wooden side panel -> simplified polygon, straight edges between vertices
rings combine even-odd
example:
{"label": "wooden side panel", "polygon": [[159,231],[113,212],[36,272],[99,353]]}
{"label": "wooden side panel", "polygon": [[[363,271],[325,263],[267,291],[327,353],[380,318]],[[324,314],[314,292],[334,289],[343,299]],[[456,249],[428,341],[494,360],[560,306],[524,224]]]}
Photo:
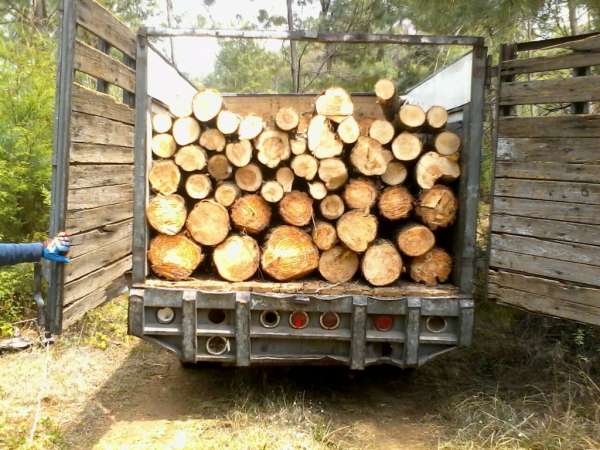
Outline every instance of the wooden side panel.
{"label": "wooden side panel", "polygon": [[[600,64],[600,53],[571,53],[523,59],[517,53],[512,60],[500,63],[499,101],[492,212],[491,220],[489,295],[498,302],[534,312],[600,325],[600,190],[600,115],[585,113],[590,110],[588,102],[600,100],[600,77],[589,75],[588,67]],[[510,77],[515,74],[555,70],[572,69],[573,77],[565,77],[569,72],[564,70],[553,79],[514,82]],[[546,103],[571,103],[570,107],[554,114],[535,116],[542,108],[513,108],[508,105],[539,104]],[[598,35],[583,39],[558,44],[563,48],[598,50]]]}
{"label": "wooden side panel", "polygon": [[114,58],[80,41],[76,41],[75,46],[75,68],[98,79],[104,80],[131,92],[135,90],[135,71],[125,65]]}

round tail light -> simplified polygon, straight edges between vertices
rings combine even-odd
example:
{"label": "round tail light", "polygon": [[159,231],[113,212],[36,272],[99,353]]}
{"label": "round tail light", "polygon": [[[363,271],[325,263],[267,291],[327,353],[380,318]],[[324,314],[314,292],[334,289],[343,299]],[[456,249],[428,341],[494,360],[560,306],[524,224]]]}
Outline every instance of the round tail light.
{"label": "round tail light", "polygon": [[322,328],[328,330],[332,330],[337,329],[340,325],[340,317],[338,313],[331,311],[321,313],[320,318],[320,324]]}
{"label": "round tail light", "polygon": [[214,356],[218,356],[223,354],[229,351],[230,347],[229,340],[223,337],[219,336],[211,336],[206,343],[206,349],[209,354]]}
{"label": "round tail light", "polygon": [[377,330],[384,332],[386,332],[392,329],[394,322],[394,320],[392,316],[384,315],[379,315],[381,316],[376,316],[374,320],[374,325]]}
{"label": "round tail light", "polygon": [[276,311],[266,310],[261,313],[259,319],[262,326],[266,328],[274,328],[278,326],[280,321],[280,314]]}
{"label": "round tail light", "polygon": [[307,313],[303,311],[295,311],[290,314],[289,319],[289,323],[292,328],[297,329],[302,329],[308,326],[309,321],[309,317]]}
{"label": "round tail light", "polygon": [[167,324],[171,323],[174,319],[175,317],[175,313],[173,309],[169,307],[163,307],[165,308],[161,308],[156,311],[156,317],[159,323],[163,324]]}

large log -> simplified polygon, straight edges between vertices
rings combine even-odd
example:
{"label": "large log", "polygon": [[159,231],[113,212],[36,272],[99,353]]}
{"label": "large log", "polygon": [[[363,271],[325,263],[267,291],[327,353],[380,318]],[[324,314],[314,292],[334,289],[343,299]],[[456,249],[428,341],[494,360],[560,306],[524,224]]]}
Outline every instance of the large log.
{"label": "large log", "polygon": [[350,281],[358,270],[359,264],[359,259],[357,254],[343,245],[338,245],[328,250],[324,251],[321,255],[319,262],[319,272],[329,283],[342,283]]}
{"label": "large log", "polygon": [[335,194],[331,194],[326,196],[320,203],[320,207],[321,215],[325,218],[330,220],[334,220],[339,218],[343,214],[345,210],[344,202],[340,196]]}
{"label": "large log", "polygon": [[293,188],[294,174],[292,170],[288,167],[280,167],[276,173],[276,180],[280,183],[283,188],[284,192],[291,192]]}
{"label": "large log", "polygon": [[378,207],[380,214],[388,220],[400,220],[409,217],[413,209],[414,203],[414,199],[409,190],[402,186],[392,186],[385,189],[379,198]]}
{"label": "large log", "polygon": [[234,133],[238,130],[240,123],[240,117],[236,114],[230,111],[226,110],[221,110],[217,116],[216,125],[218,130],[222,132],[225,135],[230,135]]}
{"label": "large log", "polygon": [[347,117],[352,115],[354,111],[354,106],[350,96],[342,87],[331,87],[326,90],[324,94],[318,97],[315,103],[315,109],[319,115],[327,116],[331,119],[339,123]]}
{"label": "large log", "polygon": [[336,190],[342,187],[348,179],[348,173],[346,165],[340,158],[328,158],[320,161],[318,172],[319,178],[324,182],[327,189],[330,190]]}
{"label": "large log", "polygon": [[418,282],[422,282],[429,286],[435,286],[438,282],[442,283],[447,280],[452,270],[452,259],[446,251],[440,248],[434,248],[423,255],[413,258],[410,264],[410,275],[413,280]]}
{"label": "large log", "polygon": [[435,131],[443,129],[446,125],[448,120],[448,112],[444,107],[435,105],[429,108],[426,114],[426,123],[428,128]]}
{"label": "large log", "polygon": [[245,235],[232,235],[216,247],[213,253],[213,262],[220,276],[229,281],[238,282],[247,280],[253,276],[258,269],[260,262],[260,250],[258,244],[252,237]]}
{"label": "large log", "polygon": [[372,180],[365,178],[358,178],[354,179],[351,179],[346,185],[343,192],[343,198],[349,209],[358,209],[369,210],[376,203],[379,193],[375,184]]}
{"label": "large log", "polygon": [[272,180],[264,183],[261,189],[261,195],[267,202],[272,203],[276,203],[280,201],[284,196],[284,192],[283,188],[280,183],[274,180]]}
{"label": "large log", "polygon": [[309,125],[307,134],[308,140],[308,147],[315,157],[321,159],[333,157],[341,155],[343,151],[343,143],[337,134],[332,129],[329,119],[322,115],[316,115],[311,120]]}
{"label": "large log", "polygon": [[351,144],[355,143],[360,135],[360,128],[358,123],[353,116],[349,116],[340,123],[337,129],[337,132],[342,142],[346,144]]}
{"label": "large log", "polygon": [[181,174],[177,165],[171,160],[157,160],[152,163],[148,176],[149,182],[153,190],[166,195],[175,193],[177,191],[181,178]]}
{"label": "large log", "polygon": [[291,107],[283,107],[278,110],[275,116],[275,123],[280,130],[286,131],[290,131],[297,127],[299,123],[299,115],[295,109]]}
{"label": "large log", "polygon": [[223,97],[215,90],[211,89],[207,89],[199,92],[193,97],[192,104],[193,114],[200,122],[207,122],[216,118],[223,106]]}
{"label": "large log", "polygon": [[201,129],[199,123],[192,117],[184,117],[175,120],[172,127],[172,134],[175,141],[179,146],[186,146],[199,140]]}
{"label": "large log", "polygon": [[336,229],[331,223],[323,221],[317,221],[314,226],[312,232],[312,238],[315,244],[319,250],[325,251],[331,249],[338,241]]}
{"label": "large log", "polygon": [[401,161],[412,161],[418,158],[423,149],[423,143],[419,135],[405,131],[396,136],[392,143],[392,151],[395,158]]}
{"label": "large log", "polygon": [[207,164],[207,155],[205,150],[199,146],[191,144],[180,148],[175,155],[175,163],[183,170],[187,172],[199,171],[204,169]]}
{"label": "large log", "polygon": [[427,152],[421,156],[416,165],[415,172],[415,177],[418,185],[423,189],[430,189],[439,181],[452,181],[456,179],[460,176],[460,167],[458,163],[449,157],[442,156],[436,152]]}
{"label": "large log", "polygon": [[151,227],[160,233],[168,235],[175,235],[184,227],[187,215],[184,197],[176,194],[166,195],[166,196],[159,194],[150,200],[146,208],[146,217]]}
{"label": "large log", "polygon": [[172,135],[164,133],[165,134],[158,134],[153,136],[151,146],[152,152],[157,156],[163,158],[168,158],[172,157],[175,153],[177,149],[177,145]]}
{"label": "large log", "polygon": [[241,194],[241,191],[237,185],[231,182],[224,182],[217,187],[214,194],[215,200],[219,203],[225,207],[230,207]]}
{"label": "large log", "polygon": [[227,209],[219,203],[209,200],[202,200],[197,203],[189,214],[186,223],[186,228],[194,240],[202,245],[213,246],[219,244],[226,238],[229,233],[230,227],[229,215]]}
{"label": "large log", "polygon": [[274,168],[278,166],[280,162],[289,159],[291,152],[288,135],[282,131],[268,128],[261,133],[255,141],[255,146],[258,152],[257,154],[257,158],[261,163],[270,168]]}
{"label": "large log", "polygon": [[404,183],[408,175],[408,171],[406,167],[402,162],[398,161],[389,162],[385,173],[381,176],[381,180],[386,184],[390,186],[395,186]]}
{"label": "large log", "polygon": [[185,185],[185,189],[187,194],[193,199],[200,200],[204,199],[208,197],[212,190],[212,183],[209,176],[205,174],[193,174],[187,178]]}
{"label": "large log", "polygon": [[379,175],[383,175],[387,168],[387,161],[381,144],[372,138],[360,136],[358,139],[351,152],[350,159],[353,166],[361,173],[368,176]]}
{"label": "large log", "polygon": [[202,133],[200,137],[199,144],[204,148],[210,151],[214,151],[219,152],[223,151],[226,145],[226,139],[224,135],[218,129],[214,128],[208,128]]}
{"label": "large log", "polygon": [[231,219],[235,227],[240,231],[251,234],[259,234],[267,228],[271,220],[271,208],[260,195],[254,194],[247,194],[236,200],[231,209]]}
{"label": "large log", "polygon": [[388,144],[393,139],[395,134],[395,130],[393,124],[385,120],[376,119],[371,125],[369,129],[369,136],[384,145]]}
{"label": "large log", "polygon": [[420,256],[431,250],[435,245],[436,241],[434,233],[426,226],[416,223],[410,223],[403,226],[398,232],[396,238],[396,243],[403,254],[412,257]]}
{"label": "large log", "polygon": [[261,170],[259,166],[253,163],[237,169],[235,173],[235,181],[238,187],[244,191],[250,192],[254,192],[260,189],[262,184],[263,178]]}
{"label": "large log", "polygon": [[377,237],[378,223],[376,216],[362,210],[353,210],[343,214],[338,220],[336,227],[338,237],[347,247],[356,252],[360,253],[365,251],[370,243]]}
{"label": "large log", "polygon": [[172,125],[172,120],[171,116],[167,113],[157,113],[152,116],[152,128],[155,133],[167,133],[171,129]]}
{"label": "large log", "polygon": [[313,215],[313,200],[309,195],[304,192],[298,191],[294,191],[285,194],[279,205],[279,213],[282,219],[288,224],[298,226],[304,226],[311,222]]}
{"label": "large log", "polygon": [[460,150],[461,144],[461,140],[459,136],[455,133],[446,130],[442,132],[437,135],[434,141],[434,146],[437,152],[444,156],[448,156],[456,154]]}
{"label": "large log", "polygon": [[386,119],[393,122],[400,106],[400,102],[399,97],[396,92],[395,84],[391,80],[385,79],[379,79],[374,87],[374,91],[377,98],[377,101]]}
{"label": "large log", "polygon": [[422,108],[418,105],[414,105],[404,104],[400,108],[398,112],[398,119],[400,124],[403,129],[412,130],[418,129],[424,125],[426,121],[426,115]]}
{"label": "large log", "polygon": [[150,243],[148,254],[151,270],[157,275],[165,278],[169,280],[177,281],[187,279],[199,265],[204,258],[201,247],[183,235],[170,236],[164,235],[158,235]]}
{"label": "large log", "polygon": [[229,161],[225,155],[221,154],[217,154],[210,157],[207,164],[207,168],[210,175],[217,180],[220,181],[227,179],[232,175],[233,169]]}
{"label": "large log", "polygon": [[379,239],[369,246],[362,259],[361,267],[363,275],[368,282],[375,286],[383,286],[391,284],[399,278],[403,267],[402,259],[399,253],[391,242],[383,239]]}
{"label": "large log", "polygon": [[225,152],[226,156],[232,164],[237,167],[243,167],[249,164],[252,158],[253,148],[251,142],[248,140],[240,140],[238,141],[229,143],[226,146]]}
{"label": "large log", "polygon": [[288,281],[306,276],[317,268],[319,263],[319,251],[308,234],[300,229],[292,226],[284,225],[273,229],[267,238],[262,254],[261,261],[262,270],[270,276],[279,281]]}
{"label": "large log", "polygon": [[431,189],[423,191],[419,197],[415,211],[418,217],[420,217],[423,223],[433,230],[440,228],[444,228],[454,223],[458,206],[458,202],[455,195],[449,187],[442,185],[434,185]]}
{"label": "large log", "polygon": [[264,123],[263,118],[255,114],[249,114],[241,118],[238,130],[238,136],[240,140],[245,139],[250,140],[254,139],[260,135],[264,128]]}
{"label": "large log", "polygon": [[290,165],[291,169],[297,177],[302,178],[308,180],[313,180],[317,173],[318,172],[319,164],[318,160],[313,156],[305,153],[294,157]]}

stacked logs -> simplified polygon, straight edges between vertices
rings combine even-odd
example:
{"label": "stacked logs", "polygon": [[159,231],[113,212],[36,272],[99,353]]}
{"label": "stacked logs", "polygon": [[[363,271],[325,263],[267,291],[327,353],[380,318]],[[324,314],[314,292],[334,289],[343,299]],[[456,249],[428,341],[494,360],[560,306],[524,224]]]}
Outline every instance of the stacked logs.
{"label": "stacked logs", "polygon": [[168,112],[156,113],[152,119],[152,160],[147,179],[153,194],[146,211],[148,223],[157,234],[150,243],[149,260],[152,270],[159,276],[173,280],[186,279],[194,273],[215,273],[227,281],[245,281],[259,273],[281,282],[300,278],[317,271],[329,283],[343,283],[357,278],[359,271],[370,285],[383,286],[396,282],[403,274],[415,281],[433,285],[447,280],[452,268],[452,259],[439,240],[440,232],[455,222],[458,203],[450,184],[460,176],[458,157],[461,141],[455,133],[445,130],[448,114],[444,108],[435,106],[425,111],[417,105],[402,104],[391,80],[379,80],[375,86],[375,93],[385,119],[364,118],[357,120],[351,96],[341,87],[330,88],[316,98],[314,111],[307,113],[287,107],[280,108],[270,124],[256,114],[239,115],[227,109],[220,94],[216,90],[207,89],[197,93],[189,105],[179,104]]}

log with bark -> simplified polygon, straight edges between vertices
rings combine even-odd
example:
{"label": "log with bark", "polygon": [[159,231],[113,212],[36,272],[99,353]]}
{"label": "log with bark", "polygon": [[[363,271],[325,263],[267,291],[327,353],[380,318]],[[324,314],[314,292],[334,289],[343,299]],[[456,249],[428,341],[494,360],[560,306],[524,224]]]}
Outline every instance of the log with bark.
{"label": "log with bark", "polygon": [[194,117],[184,117],[175,120],[172,127],[172,134],[175,141],[180,147],[194,143],[199,139],[201,131],[200,125]]}
{"label": "log with bark", "polygon": [[201,263],[204,258],[201,247],[191,240],[183,235],[167,236],[169,235],[159,235],[151,240],[148,252],[148,256],[151,270],[157,275],[165,278],[169,280],[178,281],[187,279]]}
{"label": "log with bark", "polygon": [[396,237],[396,242],[401,252],[406,255],[412,257],[420,256],[431,250],[435,245],[436,241],[434,233],[426,226],[418,223],[408,223],[399,230]]}
{"label": "log with bark", "polygon": [[400,107],[397,115],[400,126],[404,129],[409,130],[415,130],[421,128],[425,124],[426,120],[426,114],[420,106],[416,105],[405,104]]}
{"label": "log with bark", "polygon": [[389,220],[400,220],[408,218],[413,210],[414,202],[414,198],[408,189],[403,186],[392,186],[385,189],[380,196],[378,202],[378,208],[381,215]]}
{"label": "log with bark", "polygon": [[166,133],[171,130],[172,124],[172,119],[170,114],[166,113],[157,113],[152,116],[152,128],[155,133]]}
{"label": "log with bark", "polygon": [[201,134],[199,142],[200,145],[207,150],[219,152],[223,151],[226,145],[226,139],[224,135],[218,129],[214,128],[208,128]]}
{"label": "log with bark", "polygon": [[377,217],[363,210],[352,210],[343,214],[338,220],[336,226],[338,237],[347,247],[356,252],[364,252],[372,241],[377,237],[378,223]]}
{"label": "log with bark", "polygon": [[275,168],[283,161],[289,159],[291,154],[289,139],[288,134],[279,130],[267,128],[255,139],[255,146],[257,150],[257,158],[260,163],[270,168]]}
{"label": "log with bark", "polygon": [[359,265],[359,258],[357,254],[343,245],[338,245],[325,251],[321,254],[318,267],[321,275],[330,283],[342,283],[350,281],[354,276],[358,269]]}
{"label": "log with bark", "polygon": [[231,182],[224,182],[217,187],[214,194],[215,200],[222,205],[226,207],[230,207],[241,194],[241,191],[237,185]]}
{"label": "log with bark", "polygon": [[391,284],[399,278],[401,274],[403,265],[402,259],[399,253],[391,242],[383,239],[378,239],[367,249],[362,259],[361,267],[363,275],[368,282],[375,286],[383,286]]}
{"label": "log with bark", "polygon": [[377,98],[377,101],[383,113],[387,120],[393,122],[397,113],[401,103],[396,91],[396,87],[393,81],[386,79],[379,79],[374,87],[374,91]]}
{"label": "log with bark", "polygon": [[264,183],[261,188],[261,195],[267,202],[272,203],[277,203],[283,198],[284,194],[284,190],[280,183],[274,180],[271,180]]}
{"label": "log with bark", "polygon": [[430,229],[434,230],[447,227],[452,224],[455,220],[458,207],[458,202],[456,197],[452,190],[448,187],[443,185],[436,185],[429,189],[424,191],[420,194],[415,211],[417,215],[425,225],[426,224]]}
{"label": "log with bark", "polygon": [[313,216],[313,200],[307,193],[300,191],[294,191],[285,194],[279,205],[279,213],[282,219],[288,224],[301,227],[309,224]]}
{"label": "log with bark", "polygon": [[260,189],[262,184],[263,178],[261,170],[259,166],[253,163],[237,169],[235,173],[235,181],[237,185],[241,190],[249,192],[254,192]]}
{"label": "log with bark", "polygon": [[233,169],[229,161],[225,155],[221,154],[217,154],[210,157],[207,163],[207,168],[210,175],[216,180],[221,181],[227,179],[232,175]]}
{"label": "log with bark", "polygon": [[313,156],[309,154],[305,153],[294,157],[290,165],[291,168],[295,176],[308,180],[313,180],[317,173],[318,172],[319,164],[318,160]]}
{"label": "log with bark", "polygon": [[344,202],[340,196],[335,194],[328,195],[321,201],[319,206],[321,214],[325,219],[334,220],[338,219],[344,213],[345,209]]}
{"label": "log with bark", "polygon": [[163,158],[168,158],[172,157],[175,153],[177,149],[177,145],[172,135],[164,133],[154,135],[152,139],[151,146],[152,152],[157,156]]}
{"label": "log with bark", "polygon": [[230,227],[229,215],[227,209],[217,202],[210,200],[202,200],[197,203],[189,214],[186,223],[186,228],[194,240],[200,244],[209,246],[213,246],[219,244],[226,238],[229,233]]}
{"label": "log with bark", "polygon": [[307,137],[308,148],[316,158],[321,159],[329,158],[341,155],[343,151],[343,143],[340,139],[337,133],[334,132],[332,127],[328,118],[322,115],[316,115],[311,120],[308,128]]}
{"label": "log with bark", "polygon": [[332,191],[341,188],[345,184],[348,179],[348,173],[346,165],[343,160],[336,158],[328,158],[320,161],[318,172],[319,178],[324,182],[327,189]]}
{"label": "log with bark", "polygon": [[379,175],[383,175],[387,168],[387,160],[383,151],[382,145],[377,141],[371,138],[360,136],[352,150],[350,156],[350,160],[353,166],[361,173],[368,176]]}
{"label": "log with bark", "polygon": [[223,98],[218,91],[211,89],[207,89],[197,93],[192,100],[192,107],[194,116],[201,122],[207,122],[215,119],[221,110],[223,105]]}
{"label": "log with bark", "polygon": [[427,152],[421,156],[416,165],[415,170],[415,177],[418,185],[423,189],[430,189],[435,184],[440,181],[452,181],[456,179],[460,176],[460,167],[458,163],[449,157],[443,156],[435,152]]}
{"label": "log with bark", "polygon": [[256,272],[260,264],[260,250],[258,244],[255,239],[247,235],[231,235],[215,248],[213,255],[213,262],[220,276],[228,281],[239,282],[250,279]]}
{"label": "log with bark", "polygon": [[148,180],[153,190],[166,195],[175,193],[178,189],[181,178],[180,170],[173,160],[157,160],[153,162],[148,175]]}
{"label": "log with bark", "polygon": [[317,221],[314,226],[312,232],[312,238],[315,244],[319,250],[325,251],[331,249],[338,241],[337,237],[337,233],[335,227],[331,223],[323,221]]}
{"label": "log with bark", "polygon": [[300,117],[296,110],[291,107],[282,107],[277,111],[275,118],[275,123],[280,130],[286,131],[290,131],[294,129],[298,126]]}
{"label": "log with bark", "polygon": [[252,143],[248,140],[240,140],[238,141],[229,143],[226,145],[225,152],[226,156],[233,166],[238,167],[243,167],[249,164],[252,158],[253,150]]}
{"label": "log with bark", "polygon": [[349,209],[359,209],[368,210],[373,207],[377,200],[379,193],[375,184],[371,179],[365,178],[356,178],[350,180],[345,186],[343,193],[343,198]]}
{"label": "log with bark", "polygon": [[199,146],[191,144],[180,148],[175,155],[174,159],[176,164],[183,170],[187,172],[200,171],[206,167],[207,163],[207,155],[205,150]]}
{"label": "log with bark", "polygon": [[276,176],[276,181],[280,183],[285,193],[291,192],[293,188],[294,178],[294,174],[292,170],[288,167],[283,166],[279,168],[276,173],[275,178]]}
{"label": "log with bark", "polygon": [[264,120],[259,116],[255,114],[249,114],[241,118],[238,130],[238,138],[241,140],[250,140],[254,139],[260,135],[264,128]]}
{"label": "log with bark", "polygon": [[184,197],[176,194],[166,195],[159,194],[150,200],[146,208],[146,217],[151,227],[160,233],[167,235],[174,235],[180,232],[185,224],[187,213]]}
{"label": "log with bark", "polygon": [[230,135],[236,133],[239,127],[240,123],[240,117],[236,114],[230,111],[226,110],[221,110],[217,116],[216,123],[217,129],[225,135]]}
{"label": "log with bark", "polygon": [[231,220],[236,228],[241,231],[250,234],[258,234],[265,230],[269,225],[271,220],[271,209],[267,202],[259,195],[255,194],[249,194],[243,196],[236,200],[231,208]]}
{"label": "log with bark", "polygon": [[193,174],[187,178],[185,185],[185,189],[190,198],[200,200],[207,198],[210,194],[212,190],[212,184],[211,180],[209,176],[205,174]]}
{"label": "log with bark", "polygon": [[263,271],[270,276],[279,281],[287,281],[300,278],[309,274],[317,268],[319,264],[319,251],[308,234],[299,228],[287,225],[283,225],[274,228],[269,234],[264,245],[261,260],[261,266]]}
{"label": "log with bark", "polygon": [[437,247],[422,255],[414,258],[410,261],[410,275],[413,280],[418,282],[422,282],[429,286],[435,286],[436,284],[445,282],[448,278],[452,270],[452,259],[448,253],[444,250]]}

